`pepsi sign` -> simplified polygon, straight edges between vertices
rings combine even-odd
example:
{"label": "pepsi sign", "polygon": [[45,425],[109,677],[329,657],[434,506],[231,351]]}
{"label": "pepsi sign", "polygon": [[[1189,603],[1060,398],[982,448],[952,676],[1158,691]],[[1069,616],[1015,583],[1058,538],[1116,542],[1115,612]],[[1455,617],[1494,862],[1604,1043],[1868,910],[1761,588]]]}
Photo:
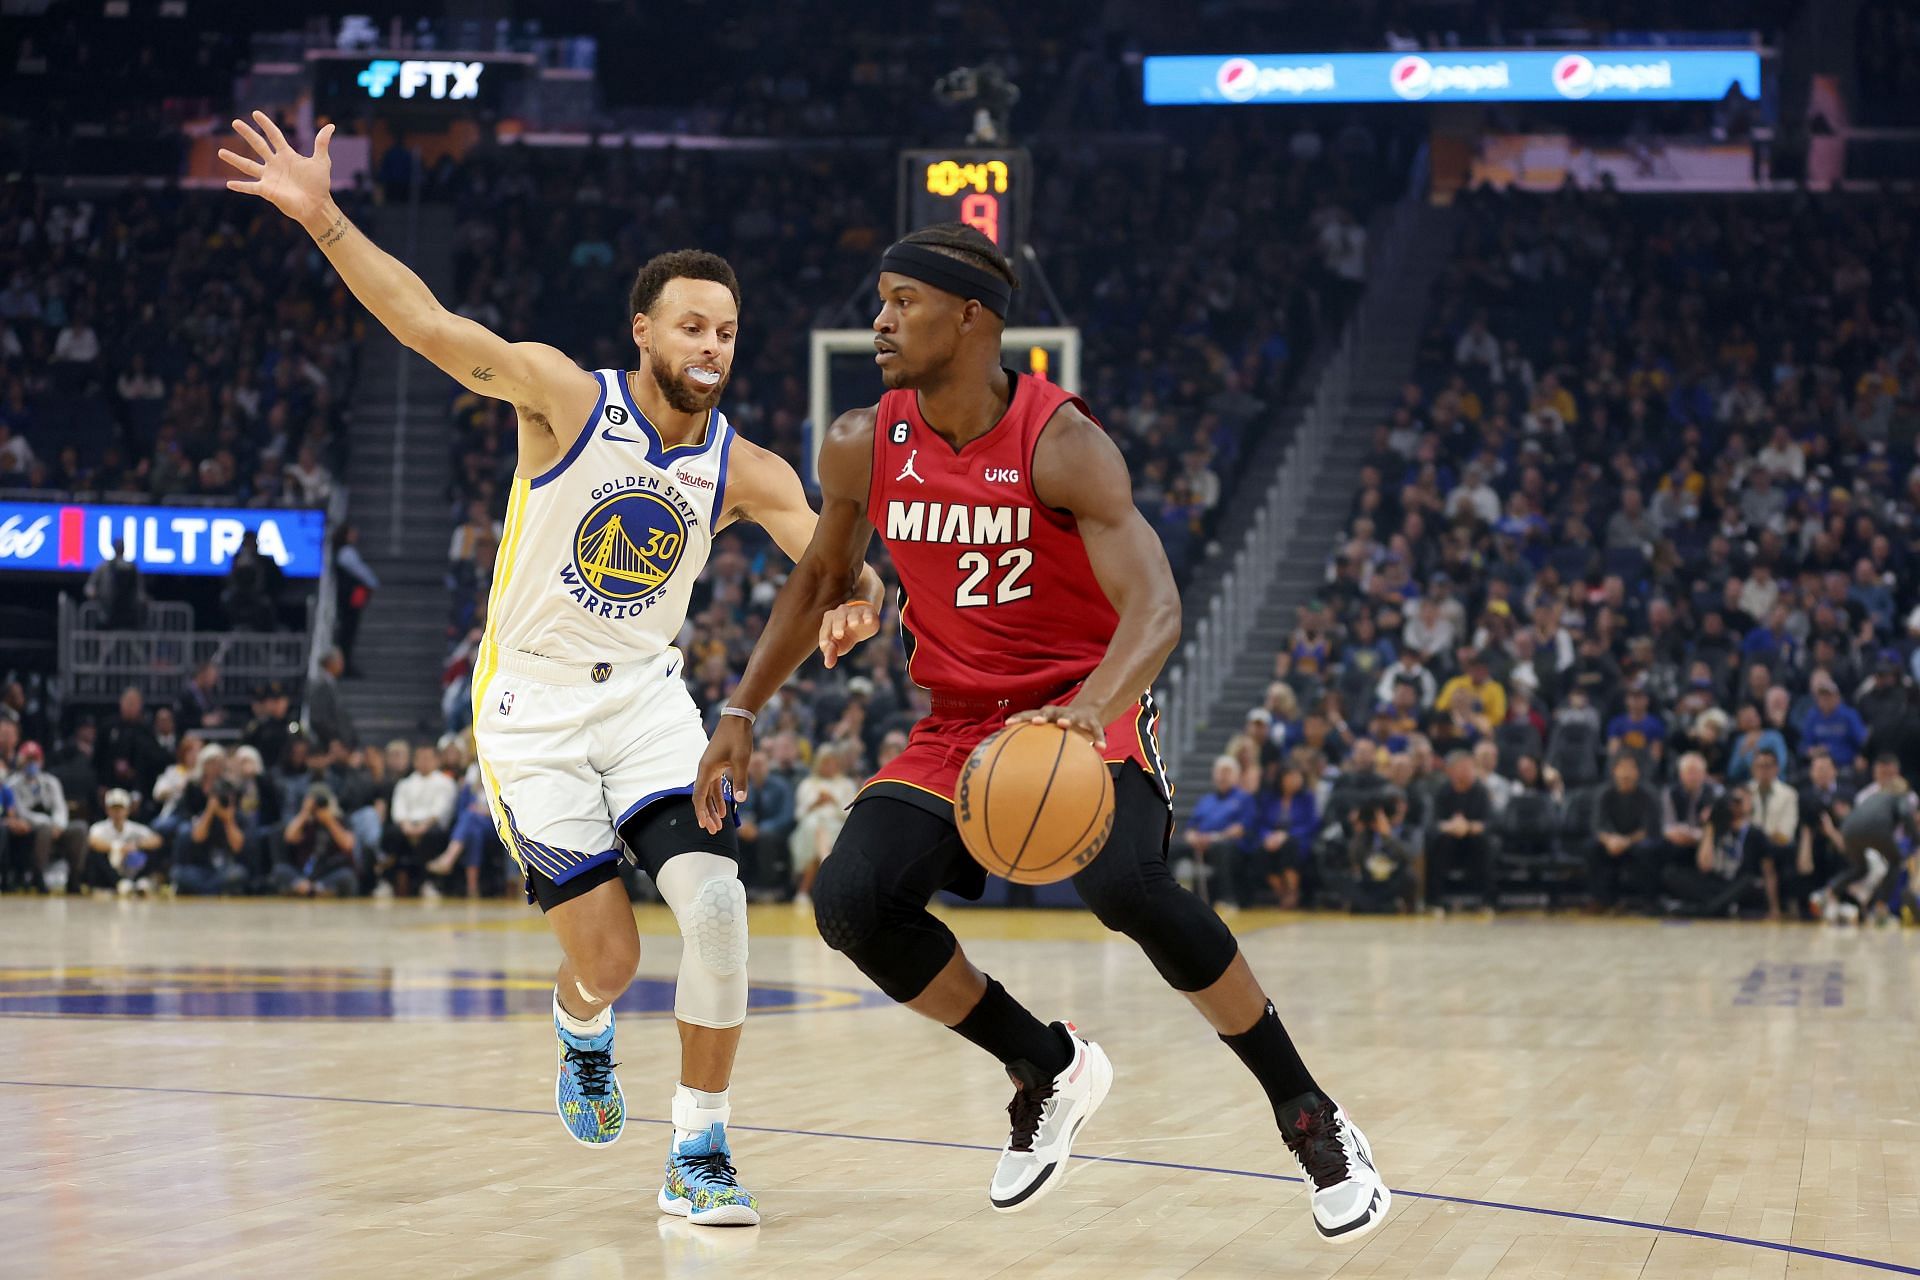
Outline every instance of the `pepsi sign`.
{"label": "pepsi sign", "polygon": [[288,577],[318,578],[325,562],[325,515],[319,510],[131,506],[97,503],[0,502],[0,573],[25,571],[86,573],[111,557],[126,554],[147,574],[224,576],[246,533],[255,533],[262,553],[273,559]]}
{"label": "pepsi sign", "polygon": [[1615,49],[1436,51],[1413,54],[1258,54],[1146,57],[1143,98],[1150,105],[1489,101],[1718,101],[1736,89],[1750,101],[1760,99],[1760,54],[1755,50]]}

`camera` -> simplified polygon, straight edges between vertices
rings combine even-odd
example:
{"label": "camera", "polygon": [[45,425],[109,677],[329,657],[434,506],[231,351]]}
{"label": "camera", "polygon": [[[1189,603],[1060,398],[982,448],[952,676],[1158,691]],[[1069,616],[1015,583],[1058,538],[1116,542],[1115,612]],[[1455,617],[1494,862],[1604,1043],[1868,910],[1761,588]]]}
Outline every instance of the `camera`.
{"label": "camera", "polygon": [[237,784],[227,779],[222,779],[214,784],[210,792],[210,798],[224,806],[231,806],[239,799],[240,790]]}

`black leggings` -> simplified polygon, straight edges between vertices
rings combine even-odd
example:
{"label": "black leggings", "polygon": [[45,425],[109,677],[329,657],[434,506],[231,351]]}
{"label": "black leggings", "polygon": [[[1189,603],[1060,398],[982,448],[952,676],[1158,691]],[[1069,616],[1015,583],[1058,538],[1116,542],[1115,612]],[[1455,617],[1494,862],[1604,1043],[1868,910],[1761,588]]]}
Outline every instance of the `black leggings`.
{"label": "black leggings", "polygon": [[[827,945],[848,955],[883,992],[903,1004],[919,996],[953,957],[958,944],[950,930],[926,909],[934,893],[946,888],[977,899],[984,885],[984,873],[966,851],[951,818],[894,795],[871,795],[856,804],[812,890],[817,924]],[[1207,905],[1176,882],[1165,859],[1172,820],[1166,799],[1144,771],[1128,763],[1117,770],[1115,830],[1100,854],[1072,880],[1081,898],[1104,925],[1135,940],[1169,985],[1182,992],[1202,991],[1220,978],[1239,949],[1230,931]]]}

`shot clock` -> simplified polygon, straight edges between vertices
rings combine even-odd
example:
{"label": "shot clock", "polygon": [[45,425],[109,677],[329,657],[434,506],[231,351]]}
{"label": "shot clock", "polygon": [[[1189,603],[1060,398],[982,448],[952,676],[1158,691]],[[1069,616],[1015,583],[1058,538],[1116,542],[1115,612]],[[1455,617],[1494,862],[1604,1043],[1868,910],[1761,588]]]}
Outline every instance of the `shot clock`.
{"label": "shot clock", "polygon": [[973,227],[992,239],[1010,259],[1017,259],[1026,231],[1031,195],[1031,158],[1024,149],[909,149],[900,153],[899,234],[935,223],[958,221]]}

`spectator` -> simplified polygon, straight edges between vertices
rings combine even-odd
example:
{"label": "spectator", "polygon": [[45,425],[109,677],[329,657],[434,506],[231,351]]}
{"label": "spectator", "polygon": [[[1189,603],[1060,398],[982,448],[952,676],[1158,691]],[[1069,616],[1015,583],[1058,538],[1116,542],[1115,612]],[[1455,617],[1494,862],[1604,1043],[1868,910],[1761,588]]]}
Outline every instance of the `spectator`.
{"label": "spectator", "polygon": [[120,547],[116,556],[113,543],[108,542],[105,558],[89,575],[84,588],[85,598],[100,608],[103,628],[109,630],[133,630],[143,627],[148,602],[139,568],[135,562],[133,544],[129,541]]}
{"label": "spectator", "polygon": [[1428,900],[1444,899],[1458,879],[1489,908],[1495,907],[1491,842],[1487,831],[1492,818],[1491,798],[1477,776],[1477,770],[1470,752],[1454,751],[1446,760],[1446,784],[1435,793],[1425,854]]}
{"label": "spectator", "polygon": [[1236,853],[1254,826],[1254,801],[1241,784],[1242,772],[1239,764],[1231,755],[1222,755],[1213,764],[1213,791],[1199,799],[1173,856],[1175,876],[1206,900],[1213,900],[1212,878],[1222,876],[1225,898],[1238,904],[1235,886],[1237,866]]}
{"label": "spectator", "polygon": [[427,868],[430,876],[444,878],[450,875],[458,865],[464,872],[466,897],[475,899],[481,895],[481,877],[487,867],[500,865],[505,851],[492,818],[487,796],[476,765],[470,768],[456,800],[455,818],[446,851]]}
{"label": "spectator", "polygon": [[111,722],[100,739],[95,762],[99,773],[110,785],[127,789],[137,798],[150,794],[154,782],[170,762],[169,755],[160,745],[145,716],[143,696],[137,687],[129,686],[120,695],[117,718]]}
{"label": "spectator", "polygon": [[1607,751],[1610,756],[1625,751],[1632,752],[1641,762],[1644,775],[1657,775],[1663,763],[1667,729],[1665,721],[1650,712],[1651,696],[1647,688],[1635,686],[1626,691],[1626,711],[1610,720],[1607,730]]}
{"label": "spectator", "polygon": [[353,665],[353,653],[361,618],[375,591],[379,589],[380,582],[357,548],[357,527],[347,522],[335,534],[333,551],[338,599],[336,639],[345,659],[347,676],[357,675]]}
{"label": "spectator", "polygon": [[830,743],[816,751],[813,772],[800,783],[795,793],[796,824],[789,841],[792,866],[799,872],[794,902],[802,906],[811,906],[811,889],[821,862],[826,858],[846,819],[846,809],[853,801],[857,788],[847,773],[849,747]]}
{"label": "spectator", "polygon": [[360,874],[355,841],[331,789],[318,783],[306,791],[295,814],[273,838],[274,862],[270,875],[278,892],[300,897],[350,897],[357,892]]}
{"label": "spectator", "polygon": [[1405,797],[1397,797],[1390,803],[1374,807],[1349,836],[1347,850],[1348,873],[1352,886],[1352,909],[1365,914],[1412,911],[1418,887],[1414,871],[1415,859],[1395,821],[1395,809],[1404,813]]}
{"label": "spectator", "polygon": [[240,631],[270,632],[277,629],[277,603],[283,580],[279,566],[260,550],[257,533],[250,530],[242,535],[242,540],[230,563],[222,602],[229,626]]}
{"label": "spectator", "polygon": [[1697,855],[1709,817],[1721,794],[1721,789],[1709,778],[1706,759],[1697,752],[1686,752],[1678,760],[1675,780],[1663,794],[1661,831],[1665,846],[1659,853],[1659,867],[1690,865]]}
{"label": "spectator", "polygon": [[1780,779],[1780,758],[1764,748],[1756,753],[1752,766],[1751,799],[1747,807],[1753,830],[1752,847],[1763,882],[1769,920],[1781,918],[1782,880],[1786,880],[1789,893],[1797,902],[1800,893],[1812,890],[1812,884],[1800,885],[1795,870],[1801,798]]}
{"label": "spectator", "polygon": [[153,880],[147,869],[150,856],[161,848],[160,837],[143,825],[129,819],[133,799],[124,789],[114,788],[105,797],[106,818],[94,823],[88,833],[89,854],[85,872],[77,884],[69,882],[70,891],[101,889],[116,890],[122,897],[137,891],[143,894],[152,892]]}
{"label": "spectator", "polygon": [[1840,784],[1838,772],[1829,754],[1822,752],[1811,758],[1809,783],[1802,793],[1799,826],[1800,838],[1795,870],[1804,882],[1823,885],[1839,871],[1845,860],[1842,846],[1841,827],[1851,809],[1851,797]]}
{"label": "spectator", "polygon": [[1491,735],[1494,726],[1506,721],[1508,708],[1506,693],[1503,687],[1491,677],[1490,656],[1484,651],[1475,651],[1468,660],[1466,673],[1452,678],[1443,687],[1433,706],[1440,712],[1458,712],[1469,720],[1479,734]]}
{"label": "spectator", "polygon": [[44,752],[37,742],[29,741],[20,745],[11,774],[0,772],[0,785],[12,793],[12,808],[5,820],[12,866],[0,867],[0,879],[12,887],[24,887],[42,895],[55,887],[47,881],[56,857],[65,866],[57,881],[79,880],[87,828],[71,820],[63,788],[58,778],[44,767]]}
{"label": "spectator", "polygon": [[1750,780],[1753,757],[1761,750],[1771,751],[1777,760],[1790,758],[1784,738],[1778,731],[1764,727],[1760,709],[1751,703],[1743,703],[1736,715],[1736,734],[1731,745],[1731,754],[1726,767],[1726,779],[1729,786],[1739,786]]}
{"label": "spectator", "polygon": [[209,748],[197,734],[188,733],[181,737],[176,747],[174,762],[164,770],[154,784],[151,801],[160,810],[151,825],[170,846],[187,820],[178,809],[187,787],[201,777],[200,761],[204,752],[209,750],[224,756],[224,750],[216,746]]}
{"label": "spectator", "polygon": [[345,671],[345,657],[339,646],[333,646],[323,655],[317,676],[309,683],[307,691],[308,726],[314,737],[322,743],[345,742],[350,748],[358,744],[358,734],[338,683]]}
{"label": "spectator", "polygon": [[[413,772],[399,781],[394,790],[389,818],[382,836],[381,853],[375,863],[375,897],[411,896],[416,878],[426,873],[427,865],[445,852],[457,797],[455,782],[440,770],[436,747],[423,744],[413,750]],[[423,898],[436,899],[441,895],[437,887],[423,877],[420,889]]]}
{"label": "spectator", "polygon": [[[779,887],[782,898],[793,879],[787,849],[795,824],[795,796],[787,779],[771,769],[771,758],[765,750],[757,750],[750,761],[748,798],[739,805],[737,834],[746,863],[746,881],[755,888]],[[899,747],[904,748],[904,735],[900,735]],[[875,767],[883,767],[886,761],[882,758]]]}
{"label": "spectator", "polygon": [[[1295,762],[1280,767],[1275,786],[1255,796],[1252,847],[1258,851],[1247,861],[1263,876],[1281,910],[1297,910],[1302,902],[1303,874],[1309,865],[1320,824],[1318,806],[1304,770]],[[1236,901],[1247,901],[1243,894]]]}
{"label": "spectator", "polygon": [[207,660],[196,667],[194,675],[177,700],[175,710],[176,720],[182,731],[225,728],[227,714],[218,697],[220,674],[217,664]]}
{"label": "spectator", "polygon": [[1614,760],[1611,769],[1612,785],[1601,792],[1594,810],[1594,841],[1589,854],[1590,886],[1596,905],[1611,909],[1619,907],[1624,896],[1653,894],[1659,849],[1652,839],[1661,817],[1657,803],[1641,784],[1641,771],[1636,757],[1625,753]]}
{"label": "spectator", "polygon": [[269,763],[278,764],[285,755],[288,744],[298,727],[290,721],[290,699],[284,686],[277,681],[266,681],[256,687],[252,705],[252,717],[245,726],[242,736],[243,742],[254,749],[263,765]]}
{"label": "spectator", "polygon": [[1866,725],[1856,710],[1841,701],[1839,689],[1832,679],[1823,673],[1816,673],[1811,683],[1815,705],[1801,723],[1802,752],[1809,752],[1816,747],[1826,749],[1841,772],[1852,770],[1863,760],[1867,737]]}

